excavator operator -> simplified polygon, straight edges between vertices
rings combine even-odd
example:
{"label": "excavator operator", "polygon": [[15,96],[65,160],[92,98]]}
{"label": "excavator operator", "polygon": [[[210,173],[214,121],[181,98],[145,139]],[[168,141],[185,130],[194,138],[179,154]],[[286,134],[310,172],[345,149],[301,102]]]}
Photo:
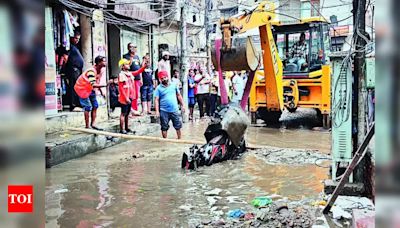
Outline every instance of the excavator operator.
{"label": "excavator operator", "polygon": [[307,65],[307,62],[306,57],[308,52],[308,48],[307,44],[305,40],[305,33],[301,33],[300,38],[300,40],[294,43],[289,53],[288,59],[289,57],[289,63],[295,64],[298,66],[297,67],[296,71],[299,72],[303,70]]}

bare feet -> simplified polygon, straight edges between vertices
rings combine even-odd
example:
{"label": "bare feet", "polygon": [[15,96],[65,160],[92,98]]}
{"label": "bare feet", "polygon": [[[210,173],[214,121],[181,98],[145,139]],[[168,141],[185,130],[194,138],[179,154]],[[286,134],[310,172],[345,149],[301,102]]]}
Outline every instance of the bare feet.
{"label": "bare feet", "polygon": [[139,111],[133,110],[132,109],[131,115],[134,116],[141,116],[141,113]]}

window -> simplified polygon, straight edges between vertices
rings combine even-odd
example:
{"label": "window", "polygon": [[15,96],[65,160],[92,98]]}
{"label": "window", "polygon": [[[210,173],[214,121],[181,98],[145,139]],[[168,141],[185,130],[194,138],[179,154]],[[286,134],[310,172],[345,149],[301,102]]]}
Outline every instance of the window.
{"label": "window", "polygon": [[231,7],[233,8],[222,9],[220,10],[221,16],[222,17],[228,18],[236,14],[238,14],[238,7]]}
{"label": "window", "polygon": [[311,42],[311,51],[310,62],[311,67],[316,64],[321,64],[323,59],[322,60],[323,54],[323,46],[322,39],[320,31],[320,25],[316,25],[311,28],[312,39]]}
{"label": "window", "polygon": [[[277,34],[276,37],[276,42],[279,55],[281,58],[283,62],[284,66],[284,71],[289,72],[304,72],[308,70],[306,66],[301,66],[303,67],[299,71],[298,68],[297,59],[290,55],[293,49],[294,44],[298,42],[300,39],[301,32],[305,34],[305,39],[306,47],[307,47],[305,51],[305,59],[301,60],[307,62],[308,64],[310,57],[309,51],[310,49],[310,41],[309,43],[310,36],[310,32],[308,31],[302,31],[304,32],[298,31],[300,32],[292,33],[285,33]],[[298,63],[302,65],[304,64]]]}

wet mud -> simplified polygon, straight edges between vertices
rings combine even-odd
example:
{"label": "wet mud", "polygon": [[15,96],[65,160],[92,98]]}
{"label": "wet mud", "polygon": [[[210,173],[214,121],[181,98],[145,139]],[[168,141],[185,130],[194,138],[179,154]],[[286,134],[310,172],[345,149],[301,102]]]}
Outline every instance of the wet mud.
{"label": "wet mud", "polygon": [[[181,171],[180,166],[182,152],[188,149],[191,145],[157,143],[144,141],[131,141],[58,165],[46,171],[46,227],[194,227],[208,221],[228,220],[227,212],[238,208],[250,212],[255,210],[250,203],[253,198],[259,196],[269,196],[275,201],[295,202],[300,201],[308,205],[320,198],[320,193],[323,189],[322,180],[327,179],[328,169],[314,164],[316,158],[328,156],[330,144],[330,137],[328,133],[307,130],[269,129],[250,127],[246,135],[246,141],[268,146],[273,149],[246,152],[241,159],[228,161],[201,168],[196,171]],[[197,140],[203,139],[203,133],[207,124],[205,120],[184,125],[183,138]],[[288,148],[279,152],[288,155],[284,160],[267,160],[271,158],[282,157],[275,150],[280,147]],[[305,162],[297,165],[288,164],[288,160],[295,158],[304,157]],[[169,138],[175,138],[175,134],[171,129]],[[307,160],[307,156],[313,157]]]}

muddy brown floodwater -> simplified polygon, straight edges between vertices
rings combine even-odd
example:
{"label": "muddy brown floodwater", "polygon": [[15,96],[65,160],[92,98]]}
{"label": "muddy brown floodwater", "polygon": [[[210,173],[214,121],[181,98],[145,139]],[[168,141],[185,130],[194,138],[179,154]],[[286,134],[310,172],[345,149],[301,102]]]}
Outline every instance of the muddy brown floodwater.
{"label": "muddy brown floodwater", "polygon": [[[209,220],[217,217],[226,218],[226,213],[230,210],[240,208],[247,210],[251,209],[249,202],[256,196],[276,194],[294,200],[317,197],[323,189],[322,180],[326,179],[328,170],[314,165],[271,165],[258,158],[251,152],[247,153],[239,160],[229,161],[202,168],[194,172],[185,172],[180,169],[181,155],[191,145],[157,143],[145,141],[130,141],[59,165],[46,170],[46,227],[189,227],[203,220]],[[247,133],[247,140],[253,143],[279,147],[314,149],[325,153],[329,153],[330,139],[329,133],[306,130],[287,130],[253,127]],[[184,125],[183,138],[200,140],[207,124],[203,121]],[[217,196],[209,196],[210,189],[219,192]],[[132,154],[144,156],[137,159],[132,158]],[[170,131],[170,137],[174,139],[175,133]]]}

